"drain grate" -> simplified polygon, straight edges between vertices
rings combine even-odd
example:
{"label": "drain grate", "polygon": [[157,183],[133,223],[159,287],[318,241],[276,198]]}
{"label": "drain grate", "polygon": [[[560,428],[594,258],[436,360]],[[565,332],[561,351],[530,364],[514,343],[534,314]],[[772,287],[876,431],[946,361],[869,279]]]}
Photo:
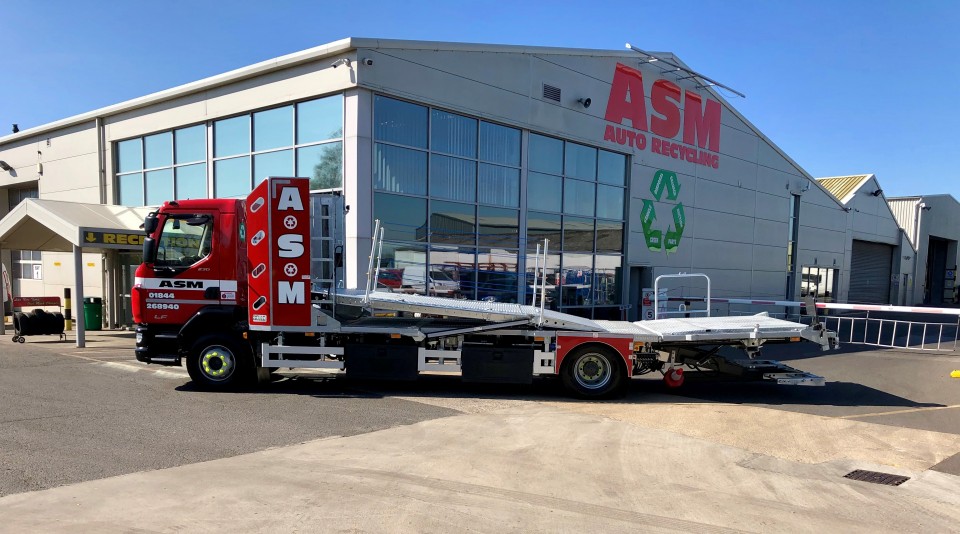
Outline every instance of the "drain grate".
{"label": "drain grate", "polygon": [[878,472],[863,470],[856,470],[843,476],[844,478],[884,485],[894,486],[898,486],[911,478],[887,473]]}

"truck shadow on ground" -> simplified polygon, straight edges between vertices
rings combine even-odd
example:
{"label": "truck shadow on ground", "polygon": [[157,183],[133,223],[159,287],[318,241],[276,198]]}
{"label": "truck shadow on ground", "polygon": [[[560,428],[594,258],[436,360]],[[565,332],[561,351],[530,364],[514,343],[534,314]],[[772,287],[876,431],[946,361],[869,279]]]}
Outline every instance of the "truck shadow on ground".
{"label": "truck shadow on ground", "polygon": [[[764,406],[817,406],[915,408],[945,406],[937,403],[921,403],[857,383],[843,382],[829,382],[821,387],[783,386],[770,383],[717,379],[690,372],[681,388],[670,388],[658,379],[634,379],[628,385],[626,395],[621,398],[605,400],[581,400],[581,402],[601,402],[637,404],[690,403],[710,402]],[[464,383],[456,376],[421,376],[417,381],[405,382],[348,379],[342,376],[333,377],[329,376],[281,374],[272,382],[241,393],[269,395],[303,395],[318,398],[364,398],[377,399],[387,397],[429,397],[541,402],[563,402],[575,400],[563,387],[561,381],[555,378],[537,378],[530,384],[502,384]],[[182,391],[198,391],[192,383],[187,383],[176,388]]]}
{"label": "truck shadow on ground", "polygon": [[721,403],[767,406],[798,406],[802,405],[817,406],[904,408],[943,407],[943,404],[919,402],[858,383],[835,381],[827,381],[825,385],[819,387],[797,386],[786,386],[762,382],[741,382],[723,379],[714,380],[707,378],[700,379],[693,373],[688,373],[688,378],[681,388],[671,389],[662,385],[644,388],[634,387],[628,397],[652,393],[662,393],[675,397],[677,403],[706,401]]}

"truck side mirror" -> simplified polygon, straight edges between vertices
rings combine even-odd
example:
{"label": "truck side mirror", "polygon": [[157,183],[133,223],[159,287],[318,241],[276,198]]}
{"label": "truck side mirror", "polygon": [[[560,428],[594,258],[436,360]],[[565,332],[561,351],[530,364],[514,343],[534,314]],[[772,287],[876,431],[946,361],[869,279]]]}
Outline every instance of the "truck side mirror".
{"label": "truck side mirror", "polygon": [[150,212],[146,217],[144,221],[144,231],[147,236],[152,235],[157,228],[158,224],[157,212]]}
{"label": "truck side mirror", "polygon": [[155,240],[150,237],[146,237],[143,242],[143,262],[153,264],[156,260],[156,253]]}

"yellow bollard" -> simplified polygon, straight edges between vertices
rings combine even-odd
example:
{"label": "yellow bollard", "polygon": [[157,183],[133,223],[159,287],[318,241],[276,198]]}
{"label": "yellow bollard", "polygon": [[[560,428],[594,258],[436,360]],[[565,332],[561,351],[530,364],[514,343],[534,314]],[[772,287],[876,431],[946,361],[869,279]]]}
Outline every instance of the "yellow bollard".
{"label": "yellow bollard", "polygon": [[64,307],[65,329],[67,331],[72,331],[72,315],[71,288],[64,288]]}
{"label": "yellow bollard", "polygon": [[954,378],[960,378],[960,370],[955,370],[951,372],[951,377]]}

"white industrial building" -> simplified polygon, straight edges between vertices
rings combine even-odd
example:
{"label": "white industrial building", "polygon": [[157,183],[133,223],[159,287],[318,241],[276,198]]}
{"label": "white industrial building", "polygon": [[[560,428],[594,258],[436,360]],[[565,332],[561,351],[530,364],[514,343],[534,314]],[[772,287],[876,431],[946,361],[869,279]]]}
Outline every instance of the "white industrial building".
{"label": "white industrial building", "polygon": [[[873,175],[851,179],[849,189],[833,187],[838,179],[815,180],[734,108],[720,93],[671,54],[644,55],[639,52],[348,38],[0,138],[0,257],[11,275],[14,295],[61,295],[82,270],[83,293],[104,298],[108,325],[129,323],[129,289],[139,257],[136,224],[145,209],[170,199],[243,196],[265,176],[309,176],[316,191],[340,190],[344,200],[344,285],[362,286],[374,218],[385,223],[384,274],[402,280],[404,271],[439,272],[459,283],[462,296],[500,300],[525,299],[537,243],[550,238],[547,268],[558,288],[555,306],[569,312],[599,318],[636,316],[641,290],[663,273],[701,272],[711,276],[713,296],[794,299],[808,292],[839,301],[857,298],[899,303],[917,299],[913,285],[917,240],[954,239],[943,252],[956,260],[956,237],[933,227],[905,240],[887,204]],[[82,208],[58,206],[55,201],[122,207],[89,209],[95,215],[59,216]],[[886,283],[859,279],[864,272],[871,277],[887,274]],[[688,284],[670,291],[703,294]],[[885,270],[874,265],[881,256],[889,260]],[[924,197],[933,206],[940,197]]]}

